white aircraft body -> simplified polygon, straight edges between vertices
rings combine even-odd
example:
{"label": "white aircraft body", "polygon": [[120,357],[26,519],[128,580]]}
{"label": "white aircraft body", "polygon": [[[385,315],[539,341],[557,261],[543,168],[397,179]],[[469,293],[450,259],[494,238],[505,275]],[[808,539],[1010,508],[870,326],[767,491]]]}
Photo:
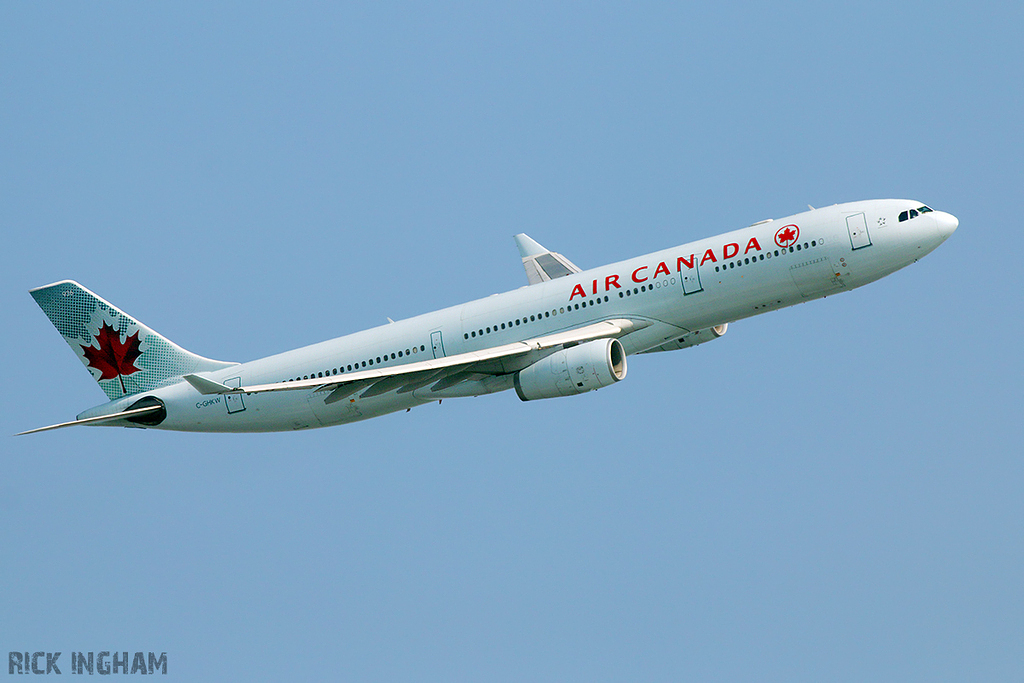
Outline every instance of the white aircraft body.
{"label": "white aircraft body", "polygon": [[446,398],[476,396],[514,388],[522,401],[573,395],[607,386],[625,378],[627,355],[687,348],[720,337],[733,321],[860,287],[915,262],[946,240],[958,226],[957,218],[910,200],[871,200],[820,208],[586,271],[523,235],[516,236],[529,286],[246,363],[215,361],[187,352],[76,283],[64,280],[30,292],[111,400],[83,412],[75,420],[22,433],[86,424],[206,432],[253,432],[295,430],[355,422]]}

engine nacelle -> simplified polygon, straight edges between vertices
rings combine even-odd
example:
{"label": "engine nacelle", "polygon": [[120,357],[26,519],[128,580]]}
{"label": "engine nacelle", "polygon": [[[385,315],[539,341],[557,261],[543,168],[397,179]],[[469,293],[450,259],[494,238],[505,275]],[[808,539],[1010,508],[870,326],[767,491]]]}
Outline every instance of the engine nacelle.
{"label": "engine nacelle", "polygon": [[616,339],[601,339],[580,344],[552,354],[516,373],[514,380],[515,390],[522,401],[574,395],[598,389],[622,380],[626,375],[626,355],[622,344]]}
{"label": "engine nacelle", "polygon": [[641,353],[651,353],[678,350],[694,346],[714,340],[723,336],[726,332],[728,327],[728,323],[722,324],[688,333],[683,336],[665,343],[653,348],[642,351]]}

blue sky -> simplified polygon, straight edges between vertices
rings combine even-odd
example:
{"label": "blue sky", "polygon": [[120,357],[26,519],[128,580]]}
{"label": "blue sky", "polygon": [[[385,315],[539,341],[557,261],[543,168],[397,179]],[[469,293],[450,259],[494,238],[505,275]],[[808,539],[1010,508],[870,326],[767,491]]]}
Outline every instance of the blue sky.
{"label": "blue sky", "polygon": [[512,235],[522,231],[587,268],[830,203],[881,197],[914,198],[959,216],[959,231],[929,258],[865,289],[734,324],[723,339],[692,350],[630,358],[628,381],[583,397],[523,404],[512,393],[452,401],[345,427],[272,435],[198,435],[88,428],[6,439],[0,473],[0,650],[87,650],[167,651],[168,677],[180,680],[946,680],[1009,680],[1024,674],[1024,488],[1020,288],[1024,10],[1011,3],[869,3],[839,6],[795,2],[732,4],[206,4],[5,5],[0,12],[0,298],[7,323],[0,350],[10,372],[0,424],[4,435],[68,419],[104,397],[25,290],[73,277],[192,352],[245,361],[525,284]]}

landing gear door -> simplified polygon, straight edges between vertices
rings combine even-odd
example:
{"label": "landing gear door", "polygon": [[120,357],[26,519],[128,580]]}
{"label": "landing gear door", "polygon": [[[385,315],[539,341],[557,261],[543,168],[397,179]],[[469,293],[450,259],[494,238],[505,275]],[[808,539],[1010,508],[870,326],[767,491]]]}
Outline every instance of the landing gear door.
{"label": "landing gear door", "polygon": [[[242,395],[238,394],[229,393],[224,395],[226,405],[228,414],[231,414],[244,411],[245,407]],[[241,377],[237,377],[224,380],[225,386],[236,388],[241,386]]]}
{"label": "landing gear door", "polygon": [[852,247],[854,250],[871,245],[871,241],[867,226],[865,213],[857,213],[846,217]]}

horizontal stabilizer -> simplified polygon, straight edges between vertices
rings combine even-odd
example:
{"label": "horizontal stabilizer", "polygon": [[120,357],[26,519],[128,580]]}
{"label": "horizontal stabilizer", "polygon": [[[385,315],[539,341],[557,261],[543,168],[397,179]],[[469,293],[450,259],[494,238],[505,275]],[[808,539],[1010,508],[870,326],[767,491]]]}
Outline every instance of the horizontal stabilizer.
{"label": "horizontal stabilizer", "polygon": [[203,395],[221,394],[233,392],[237,392],[237,389],[215,381],[192,374],[184,375],[185,380]]}
{"label": "horizontal stabilizer", "polygon": [[24,435],[78,425],[98,424],[125,419],[133,417],[140,417],[147,414],[161,411],[165,409],[163,405],[152,405],[143,407],[131,409],[108,415],[86,418],[48,426],[30,430],[16,434],[14,436]]}

